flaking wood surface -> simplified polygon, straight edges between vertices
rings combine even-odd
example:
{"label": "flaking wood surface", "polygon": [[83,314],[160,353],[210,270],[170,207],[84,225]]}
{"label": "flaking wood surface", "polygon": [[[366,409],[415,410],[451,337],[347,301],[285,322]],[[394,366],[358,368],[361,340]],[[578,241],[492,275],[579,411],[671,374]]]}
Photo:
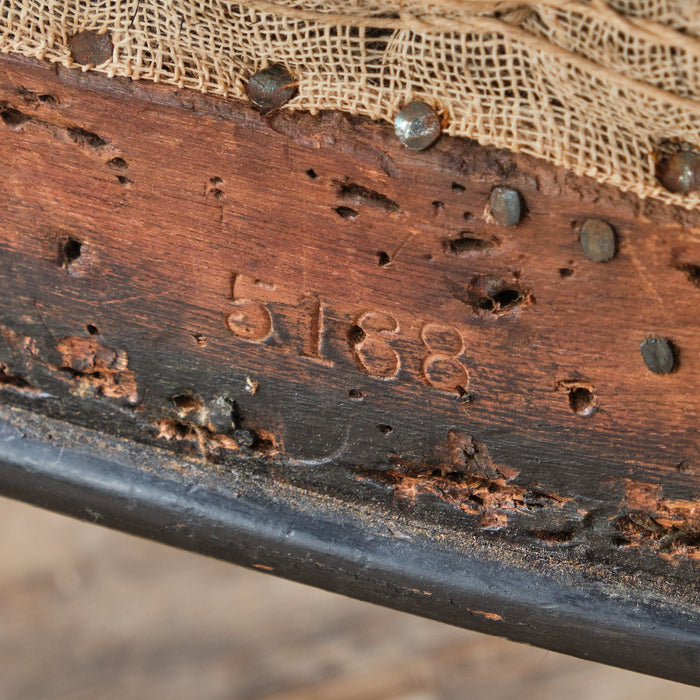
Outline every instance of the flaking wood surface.
{"label": "flaking wood surface", "polygon": [[[0,59],[0,282],[2,294],[0,353],[0,400],[197,456],[213,464],[271,471],[283,480],[345,498],[375,501],[440,527],[515,541],[562,561],[616,566],[628,577],[649,577],[672,592],[696,577],[700,548],[698,432],[700,225],[698,214],[650,204],[527,158],[446,137],[422,154],[401,148],[389,127],[330,113],[260,115],[244,104],[4,58]],[[608,263],[594,263],[583,255],[577,231],[590,216],[610,222],[617,235],[617,255]],[[519,226],[500,228],[488,214],[489,193],[502,184],[520,191],[527,213]],[[649,335],[670,338],[678,355],[674,373],[656,376],[645,367],[638,347]]]}

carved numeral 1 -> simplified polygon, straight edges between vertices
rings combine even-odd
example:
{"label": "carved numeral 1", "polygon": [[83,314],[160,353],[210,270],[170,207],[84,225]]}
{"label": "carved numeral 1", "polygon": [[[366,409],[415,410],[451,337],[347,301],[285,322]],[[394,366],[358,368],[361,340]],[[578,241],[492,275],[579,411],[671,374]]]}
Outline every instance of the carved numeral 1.
{"label": "carved numeral 1", "polygon": [[333,362],[323,357],[322,352],[323,347],[324,323],[324,307],[321,301],[314,297],[306,297],[304,301],[309,308],[308,317],[309,324],[308,331],[301,357],[325,366],[332,366]]}

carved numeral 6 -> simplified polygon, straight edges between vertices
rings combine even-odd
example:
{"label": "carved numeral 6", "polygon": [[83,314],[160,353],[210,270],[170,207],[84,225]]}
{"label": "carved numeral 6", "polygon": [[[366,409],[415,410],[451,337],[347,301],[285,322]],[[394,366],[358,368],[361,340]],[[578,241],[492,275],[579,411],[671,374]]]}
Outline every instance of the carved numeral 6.
{"label": "carved numeral 6", "polygon": [[362,314],[348,333],[348,338],[355,363],[359,369],[375,379],[390,380],[396,378],[401,366],[400,356],[389,344],[387,340],[398,335],[399,327],[398,321],[390,315],[381,312],[369,311]]}
{"label": "carved numeral 6", "polygon": [[452,326],[435,323],[426,323],[422,328],[420,334],[421,340],[428,352],[423,360],[421,369],[424,381],[430,386],[441,392],[462,395],[468,390],[469,382],[469,373],[467,369],[458,358],[464,350],[464,343],[461,333]]}

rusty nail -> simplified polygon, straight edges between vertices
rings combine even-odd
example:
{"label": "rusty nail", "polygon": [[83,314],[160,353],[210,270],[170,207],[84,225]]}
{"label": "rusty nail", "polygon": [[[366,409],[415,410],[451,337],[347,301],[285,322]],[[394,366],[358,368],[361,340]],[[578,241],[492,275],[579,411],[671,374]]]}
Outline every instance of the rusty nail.
{"label": "rusty nail", "polygon": [[242,447],[252,447],[255,442],[255,436],[252,431],[245,429],[238,429],[234,431],[233,436],[234,440]]}
{"label": "rusty nail", "polygon": [[442,127],[440,119],[434,110],[427,104],[419,101],[415,101],[410,103],[398,112],[394,121],[395,132],[400,141],[408,148],[412,150],[424,150],[433,144],[440,136]]}
{"label": "rusty nail", "polygon": [[591,260],[595,262],[606,262],[611,260],[615,256],[616,248],[616,237],[613,228],[606,222],[600,219],[591,218],[585,221],[581,227],[580,236],[581,245],[586,256]]}
{"label": "rusty nail", "polygon": [[505,227],[513,226],[517,224],[522,220],[523,210],[522,200],[519,192],[511,188],[503,186],[495,187],[491,193],[489,202],[491,214],[498,224]]}
{"label": "rusty nail", "polygon": [[661,337],[654,337],[646,339],[641,345],[640,349],[643,360],[648,369],[652,372],[658,374],[666,374],[673,371],[675,363],[674,350],[672,344],[668,339]]}
{"label": "rusty nail", "polygon": [[266,112],[278,109],[288,102],[298,93],[298,83],[288,70],[283,65],[274,64],[253,74],[249,79],[246,90],[249,100],[260,110]]}
{"label": "rusty nail", "polygon": [[681,151],[673,154],[660,164],[658,176],[659,180],[666,189],[671,192],[685,195],[700,190],[700,155],[689,151]]}
{"label": "rusty nail", "polygon": [[110,34],[87,30],[72,36],[69,40],[68,45],[72,59],[76,63],[84,66],[88,65],[97,66],[109,61],[113,57],[114,47]]}

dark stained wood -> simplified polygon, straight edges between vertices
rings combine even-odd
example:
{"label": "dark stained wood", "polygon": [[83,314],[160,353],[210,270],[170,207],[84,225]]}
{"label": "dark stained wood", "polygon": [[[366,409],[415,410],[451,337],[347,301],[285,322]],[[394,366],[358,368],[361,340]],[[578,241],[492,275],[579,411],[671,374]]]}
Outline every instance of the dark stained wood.
{"label": "dark stained wood", "polygon": [[[213,470],[229,465],[272,473],[282,482],[407,513],[416,521],[496,541],[515,542],[566,566],[597,567],[695,603],[700,543],[698,432],[700,215],[646,202],[524,157],[445,137],[425,153],[408,152],[387,127],[337,114],[258,114],[245,104],[4,58],[0,59],[0,282],[4,302],[0,316],[0,400],[201,459]],[[578,230],[591,217],[611,224],[618,244],[614,260],[598,264],[584,256]],[[517,227],[500,227],[488,214],[489,195],[496,185],[516,188],[526,204],[526,217]],[[639,347],[648,337],[667,337],[675,350],[674,372],[654,375],[644,364]]]}
{"label": "dark stained wood", "polygon": [[[623,517],[629,489],[661,489],[643,510],[650,517],[663,516],[662,536],[697,528],[697,397],[700,360],[692,266],[700,262],[698,216],[640,202],[524,158],[446,138],[426,153],[403,150],[389,129],[336,114],[259,116],[245,105],[99,79],[5,61],[3,73],[3,264],[6,385],[14,393],[44,391],[61,398],[43,403],[51,412],[73,413],[63,396],[115,398],[120,421],[141,438],[177,441],[206,455],[226,448],[231,401],[242,427],[255,433],[268,451],[279,452],[309,473],[334,462],[371,468],[393,465],[389,482],[417,479],[416,492],[444,493],[445,483],[420,482],[433,465],[448,480],[470,470],[487,493],[493,479],[505,481],[505,503],[484,507],[458,493],[445,499],[493,528],[505,525],[534,485],[546,495],[536,509],[556,513],[554,544],[585,529],[589,500]],[[576,230],[592,215],[610,222],[618,237],[618,256],[609,263],[592,263],[582,253]],[[519,189],[528,210],[523,224],[510,228],[497,227],[486,211],[490,189],[503,184]],[[670,338],[678,354],[677,371],[664,377],[648,372],[638,348],[649,334]],[[682,534],[659,555],[686,561],[699,552]],[[627,523],[619,537],[634,544],[657,540],[654,529]],[[581,417],[571,407],[576,390],[583,388],[594,412]],[[173,407],[171,398],[185,394],[202,403],[201,409]],[[218,399],[223,426],[213,425],[209,413]],[[535,532],[549,528],[528,512]],[[91,349],[104,348],[105,360],[89,356]],[[473,449],[495,466],[484,470]]]}

